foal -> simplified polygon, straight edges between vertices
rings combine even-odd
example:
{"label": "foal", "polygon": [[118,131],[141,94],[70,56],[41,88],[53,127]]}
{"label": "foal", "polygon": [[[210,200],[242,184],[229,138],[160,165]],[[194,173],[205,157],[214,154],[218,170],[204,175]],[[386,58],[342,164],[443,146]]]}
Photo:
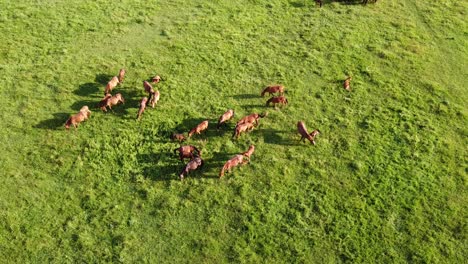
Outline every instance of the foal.
{"label": "foal", "polygon": [[350,82],[352,79],[352,77],[350,76],[346,79],[345,80],[343,84],[344,89],[348,91],[350,91],[351,90],[350,86]]}
{"label": "foal", "polygon": [[114,76],[108,83],[106,86],[104,94],[108,94],[109,93],[119,84],[119,80],[117,76]]}
{"label": "foal", "polygon": [[175,141],[177,141],[182,142],[186,140],[186,137],[182,134],[174,133],[171,138]]}
{"label": "foal", "polygon": [[137,115],[137,119],[138,121],[141,117],[141,116],[146,108],[146,104],[148,99],[146,98],[148,97],[144,97],[144,99],[143,97],[140,103],[140,107]]}
{"label": "foal", "polygon": [[319,134],[320,132],[319,130],[315,130],[309,134],[303,121],[299,121],[297,124],[298,131],[301,136],[300,142],[306,139],[307,139],[314,145],[316,144],[314,140],[315,136]]}
{"label": "foal", "polygon": [[276,104],[281,104],[286,105],[288,104],[288,100],[283,96],[279,96],[277,97],[273,97],[269,99],[266,103],[266,107],[267,105],[268,107],[271,102],[276,108]]}
{"label": "foal", "polygon": [[255,121],[255,125],[258,125],[258,120],[267,116],[268,115],[267,111],[266,113],[260,114],[254,113],[244,117],[237,122],[236,126],[237,126],[244,123],[254,123]]}
{"label": "foal", "polygon": [[226,123],[228,121],[234,117],[234,111],[231,109],[229,109],[219,118],[217,126],[217,129],[219,129],[221,125]]}
{"label": "foal", "polygon": [[123,83],[124,79],[124,76],[126,72],[125,69],[120,69],[118,76],[118,81],[120,84]]}
{"label": "foal", "polygon": [[244,123],[237,125],[235,128],[234,135],[233,133],[233,138],[238,138],[242,132],[246,132],[252,130],[254,127],[253,123]]}
{"label": "foal", "polygon": [[269,93],[270,96],[275,93],[279,92],[280,95],[283,95],[284,93],[284,86],[280,85],[276,85],[272,86],[268,86],[262,91],[261,95],[262,97],[266,94],[264,93]]}
{"label": "foal", "polygon": [[115,94],[115,95],[108,98],[107,99],[105,102],[105,106],[104,104],[101,108],[104,112],[107,112],[107,108],[108,106],[110,110],[112,110],[112,106],[114,106],[120,103],[124,104],[123,103],[125,102],[123,96],[119,93]]}
{"label": "foal", "polygon": [[189,139],[193,134],[199,134],[208,128],[208,120],[206,120],[202,122],[194,128],[189,131],[188,135]]}
{"label": "foal", "polygon": [[67,120],[65,124],[65,128],[68,130],[69,129],[72,124],[76,130],[78,124],[86,120],[90,117],[91,112],[88,107],[89,106],[83,106],[78,113],[72,116]]}
{"label": "foal", "polygon": [[174,149],[174,153],[179,152],[179,158],[182,162],[184,160],[182,159],[188,158],[192,159],[197,156],[201,156],[201,152],[194,146],[190,145],[185,145],[187,146],[182,146],[178,148]]}
{"label": "foal", "polygon": [[239,154],[237,155],[236,155],[225,163],[221,171],[220,170],[219,178],[223,177],[225,172],[225,171],[229,171],[231,168],[236,166],[245,164],[248,161],[244,161],[243,158],[244,156]]}
{"label": "foal", "polygon": [[187,163],[185,167],[181,172],[179,176],[181,181],[182,180],[184,179],[184,174],[186,177],[189,173],[189,172],[197,169],[203,166],[204,163],[201,157],[195,157]]}

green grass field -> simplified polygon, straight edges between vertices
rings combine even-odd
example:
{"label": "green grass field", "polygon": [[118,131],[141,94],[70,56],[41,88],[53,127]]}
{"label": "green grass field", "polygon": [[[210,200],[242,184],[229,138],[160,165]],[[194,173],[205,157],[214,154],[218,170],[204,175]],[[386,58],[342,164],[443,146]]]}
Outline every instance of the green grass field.
{"label": "green grass field", "polygon": [[[94,263],[98,262],[201,263],[463,263],[468,257],[467,134],[468,26],[466,1],[382,0],[366,6],[326,0],[320,10],[312,1],[292,0],[142,1],[76,0],[0,1],[0,151],[0,263]],[[183,165],[171,151],[180,145],[168,139],[173,132],[185,132],[206,118],[211,124],[207,133],[186,141],[202,149],[205,166],[181,182],[177,177]],[[116,107],[114,112],[105,113],[93,108],[102,97],[105,85],[122,67],[127,70],[125,82],[113,91],[122,93],[127,103]],[[140,99],[145,95],[141,82],[159,73],[165,80],[157,85],[162,97],[156,109],[147,109],[139,123],[135,119]],[[277,83],[285,85],[289,105],[278,109],[264,107],[267,98],[259,97],[263,87]],[[232,141],[233,123],[246,114],[269,112],[255,130]],[[219,170],[227,159],[247,149],[250,144],[257,146],[251,162],[218,179]],[[67,132],[63,126],[68,117],[85,105],[93,107],[90,120]],[[309,130],[320,129],[316,146],[300,142],[295,123],[303,119]],[[218,117],[229,107],[236,111],[235,120],[219,133],[214,127]],[[347,75],[353,76],[351,93],[342,89],[342,82]]]}

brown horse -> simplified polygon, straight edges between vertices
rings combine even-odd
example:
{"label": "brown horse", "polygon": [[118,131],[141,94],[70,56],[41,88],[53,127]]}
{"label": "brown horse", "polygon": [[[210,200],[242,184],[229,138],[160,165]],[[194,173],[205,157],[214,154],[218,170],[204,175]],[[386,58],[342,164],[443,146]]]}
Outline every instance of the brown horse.
{"label": "brown horse", "polygon": [[255,125],[258,125],[258,120],[267,116],[269,114],[266,112],[262,114],[253,113],[249,115],[244,117],[237,122],[236,125],[237,126],[241,124],[248,123],[254,123],[255,121]]}
{"label": "brown horse", "polygon": [[76,130],[78,124],[86,120],[90,117],[91,113],[91,112],[88,107],[89,106],[83,106],[77,114],[73,115],[67,120],[65,124],[65,128],[68,130],[69,129],[72,124]]}
{"label": "brown horse", "polygon": [[189,139],[193,134],[199,134],[208,128],[208,120],[205,120],[199,124],[194,128],[189,131],[188,135]]}
{"label": "brown horse", "polygon": [[252,123],[243,123],[236,126],[234,131],[233,138],[238,138],[242,132],[246,132],[252,130],[254,128],[254,124]]}
{"label": "brown horse", "polygon": [[107,102],[112,95],[108,93],[109,94],[106,94],[104,98],[97,104],[97,108],[99,108],[104,111],[103,108],[104,106],[104,109],[107,104]]}
{"label": "brown horse", "polygon": [[152,107],[153,109],[159,100],[160,98],[160,93],[157,89],[152,95],[152,97],[150,101],[150,103]]}
{"label": "brown horse", "polygon": [[119,84],[119,80],[117,76],[114,76],[108,83],[106,86],[104,94],[108,94],[109,93]]}
{"label": "brown horse", "polygon": [[248,162],[243,160],[244,156],[239,154],[237,155],[236,155],[225,163],[220,172],[219,177],[220,178],[224,176],[225,171],[229,171],[232,168],[236,166],[244,164]]}
{"label": "brown horse", "polygon": [[184,179],[184,175],[187,176],[191,170],[192,171],[193,171],[203,166],[204,163],[201,157],[195,157],[187,163],[185,167],[181,172],[179,176],[181,181],[182,180]]}
{"label": "brown horse", "polygon": [[255,149],[255,146],[254,145],[250,145],[248,150],[240,154],[248,158],[249,162],[250,161],[250,157],[253,153]]}
{"label": "brown horse", "polygon": [[137,119],[138,121],[141,117],[141,116],[145,110],[146,108],[146,104],[148,99],[149,98],[146,97],[142,98],[142,99],[140,103],[140,107],[137,115]]}
{"label": "brown horse", "polygon": [[271,86],[267,86],[262,92],[261,94],[262,98],[265,94],[265,93],[269,93],[270,97],[272,94],[279,93],[281,95],[285,94],[284,93],[284,86],[280,85],[275,85]]}
{"label": "brown horse", "polygon": [[286,104],[288,104],[288,100],[283,96],[279,96],[277,97],[273,97],[269,99],[266,103],[266,107],[267,105],[268,107],[271,102],[276,108],[276,104],[288,105]]}
{"label": "brown horse", "polygon": [[174,153],[179,152],[179,157],[182,162],[184,158],[188,158],[193,159],[194,157],[201,156],[201,152],[194,146],[190,145],[187,145],[174,149]]}
{"label": "brown horse", "polygon": [[299,121],[297,124],[298,131],[301,136],[300,142],[306,139],[307,139],[314,145],[316,144],[314,140],[315,136],[319,134],[320,132],[319,130],[315,130],[309,134],[306,127],[304,122],[303,121]]}
{"label": "brown horse", "polygon": [[161,79],[162,78],[158,75],[157,75],[153,77],[152,80],[153,83],[159,83]]}
{"label": "brown horse", "polygon": [[101,111],[102,110],[105,112],[107,112],[107,108],[108,106],[110,110],[112,110],[112,106],[114,106],[120,103],[125,103],[123,96],[119,93],[118,93],[113,96],[112,96],[106,100],[105,105],[101,107]]}
{"label": "brown horse", "polygon": [[352,77],[350,76],[346,79],[345,80],[343,84],[344,89],[348,91],[350,91],[351,90],[350,86],[350,82],[352,79]]}
{"label": "brown horse", "polygon": [[221,125],[226,123],[228,121],[234,117],[234,111],[231,109],[229,109],[219,118],[217,126],[217,129],[219,129]]}
{"label": "brown horse", "polygon": [[125,69],[120,69],[118,76],[118,80],[120,84],[123,83],[125,74],[126,73]]}
{"label": "brown horse", "polygon": [[186,140],[186,137],[182,134],[175,133],[173,134],[172,135],[172,140],[182,142]]}

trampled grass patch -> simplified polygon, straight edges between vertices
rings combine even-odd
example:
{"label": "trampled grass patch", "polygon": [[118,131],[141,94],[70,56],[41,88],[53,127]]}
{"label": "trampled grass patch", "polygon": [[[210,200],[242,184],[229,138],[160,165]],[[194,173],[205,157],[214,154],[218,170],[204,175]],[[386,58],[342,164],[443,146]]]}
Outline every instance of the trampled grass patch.
{"label": "trampled grass patch", "polygon": [[[467,76],[466,14],[467,4],[462,1],[383,1],[365,6],[327,0],[320,10],[312,1],[196,1],[72,1],[0,2],[0,112],[1,122],[0,233],[0,254],[6,262],[268,262],[332,263],[337,262],[437,262],[460,263],[467,258],[466,137],[467,133],[465,80]],[[181,182],[177,176],[184,165],[172,151],[180,145],[169,140],[173,132],[185,133],[204,119],[210,122],[209,131],[186,141],[201,148],[206,165]],[[105,114],[94,107],[103,95],[105,83],[121,68],[127,69],[126,81],[114,90],[124,96],[126,103]],[[156,109],[147,109],[140,122],[135,120],[139,102],[145,94],[141,83],[157,74],[164,80],[155,86],[162,94]],[[231,139],[235,121],[252,112],[268,113],[257,128],[235,140]],[[277,108],[265,107],[266,97],[260,97],[261,89],[270,84],[284,84],[289,105]],[[251,162],[217,179],[222,165],[235,154],[245,151],[251,143],[257,146]],[[84,105],[88,105],[94,113],[75,130],[66,131],[63,126],[67,118]],[[295,123],[303,119],[309,129],[321,129],[315,144],[300,143]],[[235,119],[218,132],[215,128],[216,119],[228,108],[235,109]],[[341,88],[347,75],[353,76],[350,93]]]}

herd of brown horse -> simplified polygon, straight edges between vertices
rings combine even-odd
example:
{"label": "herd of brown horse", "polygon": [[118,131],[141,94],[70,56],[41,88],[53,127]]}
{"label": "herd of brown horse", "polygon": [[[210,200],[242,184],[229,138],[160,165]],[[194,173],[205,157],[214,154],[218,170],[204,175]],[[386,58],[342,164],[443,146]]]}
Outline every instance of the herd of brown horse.
{"label": "herd of brown horse", "polygon": [[[203,166],[204,162],[201,157],[201,152],[197,147],[190,145],[184,145],[174,149],[174,154],[178,152],[179,158],[182,162],[187,158],[190,160],[185,166],[179,175],[181,181],[192,171],[196,170]],[[113,89],[124,81],[125,69],[120,69],[118,76],[113,77],[108,83],[105,88],[105,96],[96,106],[106,113],[108,107],[111,111],[113,106],[125,103],[123,96],[119,93],[111,95]],[[258,124],[259,119],[265,117],[269,114],[266,112],[262,114],[253,113],[242,118],[236,123],[232,137],[236,139],[243,133],[253,130]],[[266,106],[272,104],[276,107],[277,104],[287,105],[288,101],[284,95],[286,88],[282,85],[272,85],[263,89],[260,95],[263,97],[267,93],[272,97],[266,101]],[[143,89],[148,93],[148,97],[143,97],[141,101],[136,120],[140,119],[148,104],[154,108],[160,97],[160,92],[154,88],[148,81],[143,81]],[[219,174],[220,178],[224,176],[225,172],[230,170],[234,167],[246,164],[250,162],[250,158],[256,148],[252,144],[247,151],[236,155],[227,161],[222,168]],[[83,106],[77,114],[71,116],[65,123],[65,128],[68,129],[72,126],[76,129],[78,124],[90,118],[91,112],[87,106]],[[183,134],[178,133],[172,135],[172,139],[181,143],[187,139],[195,135],[199,135],[208,129],[209,121],[205,120],[190,130],[187,137]],[[311,144],[316,145],[315,138],[321,132],[317,129],[309,133],[303,121],[297,122],[297,130],[301,137],[300,141],[309,140]],[[219,117],[217,125],[218,130],[229,121],[234,118],[234,110],[229,109]],[[344,80],[343,88],[350,91],[350,87],[351,75]],[[161,80],[161,76],[156,76],[152,78],[152,82],[158,84]]]}

